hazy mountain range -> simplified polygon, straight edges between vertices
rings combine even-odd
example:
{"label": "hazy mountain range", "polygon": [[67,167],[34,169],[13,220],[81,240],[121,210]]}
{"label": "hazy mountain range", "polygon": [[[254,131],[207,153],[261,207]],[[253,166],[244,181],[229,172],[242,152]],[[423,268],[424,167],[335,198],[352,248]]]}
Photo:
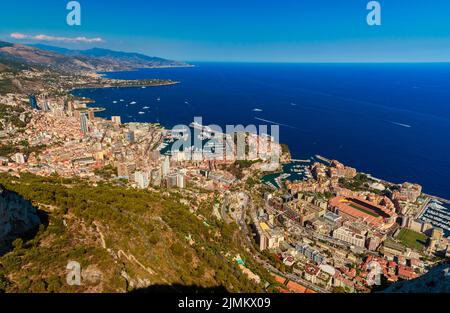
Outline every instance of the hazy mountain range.
{"label": "hazy mountain range", "polygon": [[0,71],[7,69],[21,69],[30,67],[49,68],[58,71],[70,73],[112,71],[129,70],[139,68],[166,67],[171,67],[186,66],[186,63],[164,59],[157,57],[153,57],[137,53],[122,52],[105,49],[95,48],[87,50],[75,50],[39,44],[33,45],[24,45],[0,41]]}

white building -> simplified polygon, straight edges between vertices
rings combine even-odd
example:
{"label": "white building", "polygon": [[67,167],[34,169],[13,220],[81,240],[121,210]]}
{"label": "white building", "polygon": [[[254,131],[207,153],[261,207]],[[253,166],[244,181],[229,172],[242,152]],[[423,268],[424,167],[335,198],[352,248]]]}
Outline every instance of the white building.
{"label": "white building", "polygon": [[136,185],[137,183],[138,188],[143,189],[147,188],[149,185],[149,176],[147,172],[146,172],[139,171],[134,173],[134,178]]}
{"label": "white building", "polygon": [[19,164],[24,164],[25,162],[25,158],[23,154],[21,153],[16,153],[14,156],[14,161]]}
{"label": "white building", "polygon": [[162,178],[165,178],[168,174],[169,176],[170,170],[170,161],[169,157],[166,156],[162,164]]}
{"label": "white building", "polygon": [[121,125],[121,117],[119,116],[112,116],[112,118],[111,118],[113,123],[120,125]]}
{"label": "white building", "polygon": [[333,231],[333,238],[335,238],[341,240],[350,244],[357,247],[364,247],[366,239],[365,236],[352,232],[351,230],[343,226]]}
{"label": "white building", "polygon": [[179,173],[177,175],[177,187],[182,189],[185,188],[185,176],[183,174]]}

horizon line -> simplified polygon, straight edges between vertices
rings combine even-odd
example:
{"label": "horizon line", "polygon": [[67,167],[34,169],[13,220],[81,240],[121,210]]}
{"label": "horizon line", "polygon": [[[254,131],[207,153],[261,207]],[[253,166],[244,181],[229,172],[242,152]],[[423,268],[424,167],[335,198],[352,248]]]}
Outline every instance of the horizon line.
{"label": "horizon line", "polygon": [[243,61],[235,60],[182,60],[182,62],[193,63],[236,63],[259,64],[450,64],[450,60],[442,61],[257,61],[241,60]]}
{"label": "horizon line", "polygon": [[144,52],[121,50],[115,50],[114,48],[93,46],[95,47],[81,49],[64,47],[55,43],[27,42],[20,43],[14,40],[9,40],[0,38],[0,41],[31,46],[36,45],[41,45],[58,48],[72,50],[88,50],[97,48],[120,52],[142,54],[151,57],[159,57],[176,61],[191,63],[213,63],[258,64],[445,64],[450,63],[450,60],[427,60],[429,61],[420,60],[402,61],[390,60],[356,61],[347,60],[345,61],[328,60],[316,61],[293,61],[271,60],[219,60],[181,60],[177,58],[173,58],[169,57],[152,55]]}

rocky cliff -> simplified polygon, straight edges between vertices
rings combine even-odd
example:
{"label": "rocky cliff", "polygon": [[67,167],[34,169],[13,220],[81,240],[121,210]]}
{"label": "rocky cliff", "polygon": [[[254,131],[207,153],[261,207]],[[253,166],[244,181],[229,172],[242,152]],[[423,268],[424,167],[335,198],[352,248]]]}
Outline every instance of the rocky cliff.
{"label": "rocky cliff", "polygon": [[383,291],[385,293],[450,293],[450,264],[444,264],[434,268],[424,275],[416,279],[408,281],[403,281],[393,284]]}
{"label": "rocky cliff", "polygon": [[30,202],[14,192],[9,191],[0,185],[0,255],[6,252],[11,246],[11,243],[18,237],[31,231],[37,227],[40,223],[36,208]]}

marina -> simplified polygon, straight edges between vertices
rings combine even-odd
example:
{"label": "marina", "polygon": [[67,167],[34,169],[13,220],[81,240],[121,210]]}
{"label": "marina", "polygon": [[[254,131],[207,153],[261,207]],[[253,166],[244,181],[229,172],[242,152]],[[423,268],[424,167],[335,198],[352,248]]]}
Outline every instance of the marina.
{"label": "marina", "polygon": [[435,227],[442,228],[446,236],[450,236],[450,205],[437,200],[431,200],[425,208],[423,212],[419,215],[419,219],[424,222],[429,223]]}
{"label": "marina", "polygon": [[267,175],[262,178],[262,182],[274,189],[280,189],[285,182],[289,180],[293,182],[300,181],[305,181],[312,178],[312,175],[308,168],[308,166],[316,162],[325,163],[331,162],[327,159],[316,155],[316,156],[303,160],[292,159],[290,163],[283,164],[283,168],[282,172],[272,173]]}

